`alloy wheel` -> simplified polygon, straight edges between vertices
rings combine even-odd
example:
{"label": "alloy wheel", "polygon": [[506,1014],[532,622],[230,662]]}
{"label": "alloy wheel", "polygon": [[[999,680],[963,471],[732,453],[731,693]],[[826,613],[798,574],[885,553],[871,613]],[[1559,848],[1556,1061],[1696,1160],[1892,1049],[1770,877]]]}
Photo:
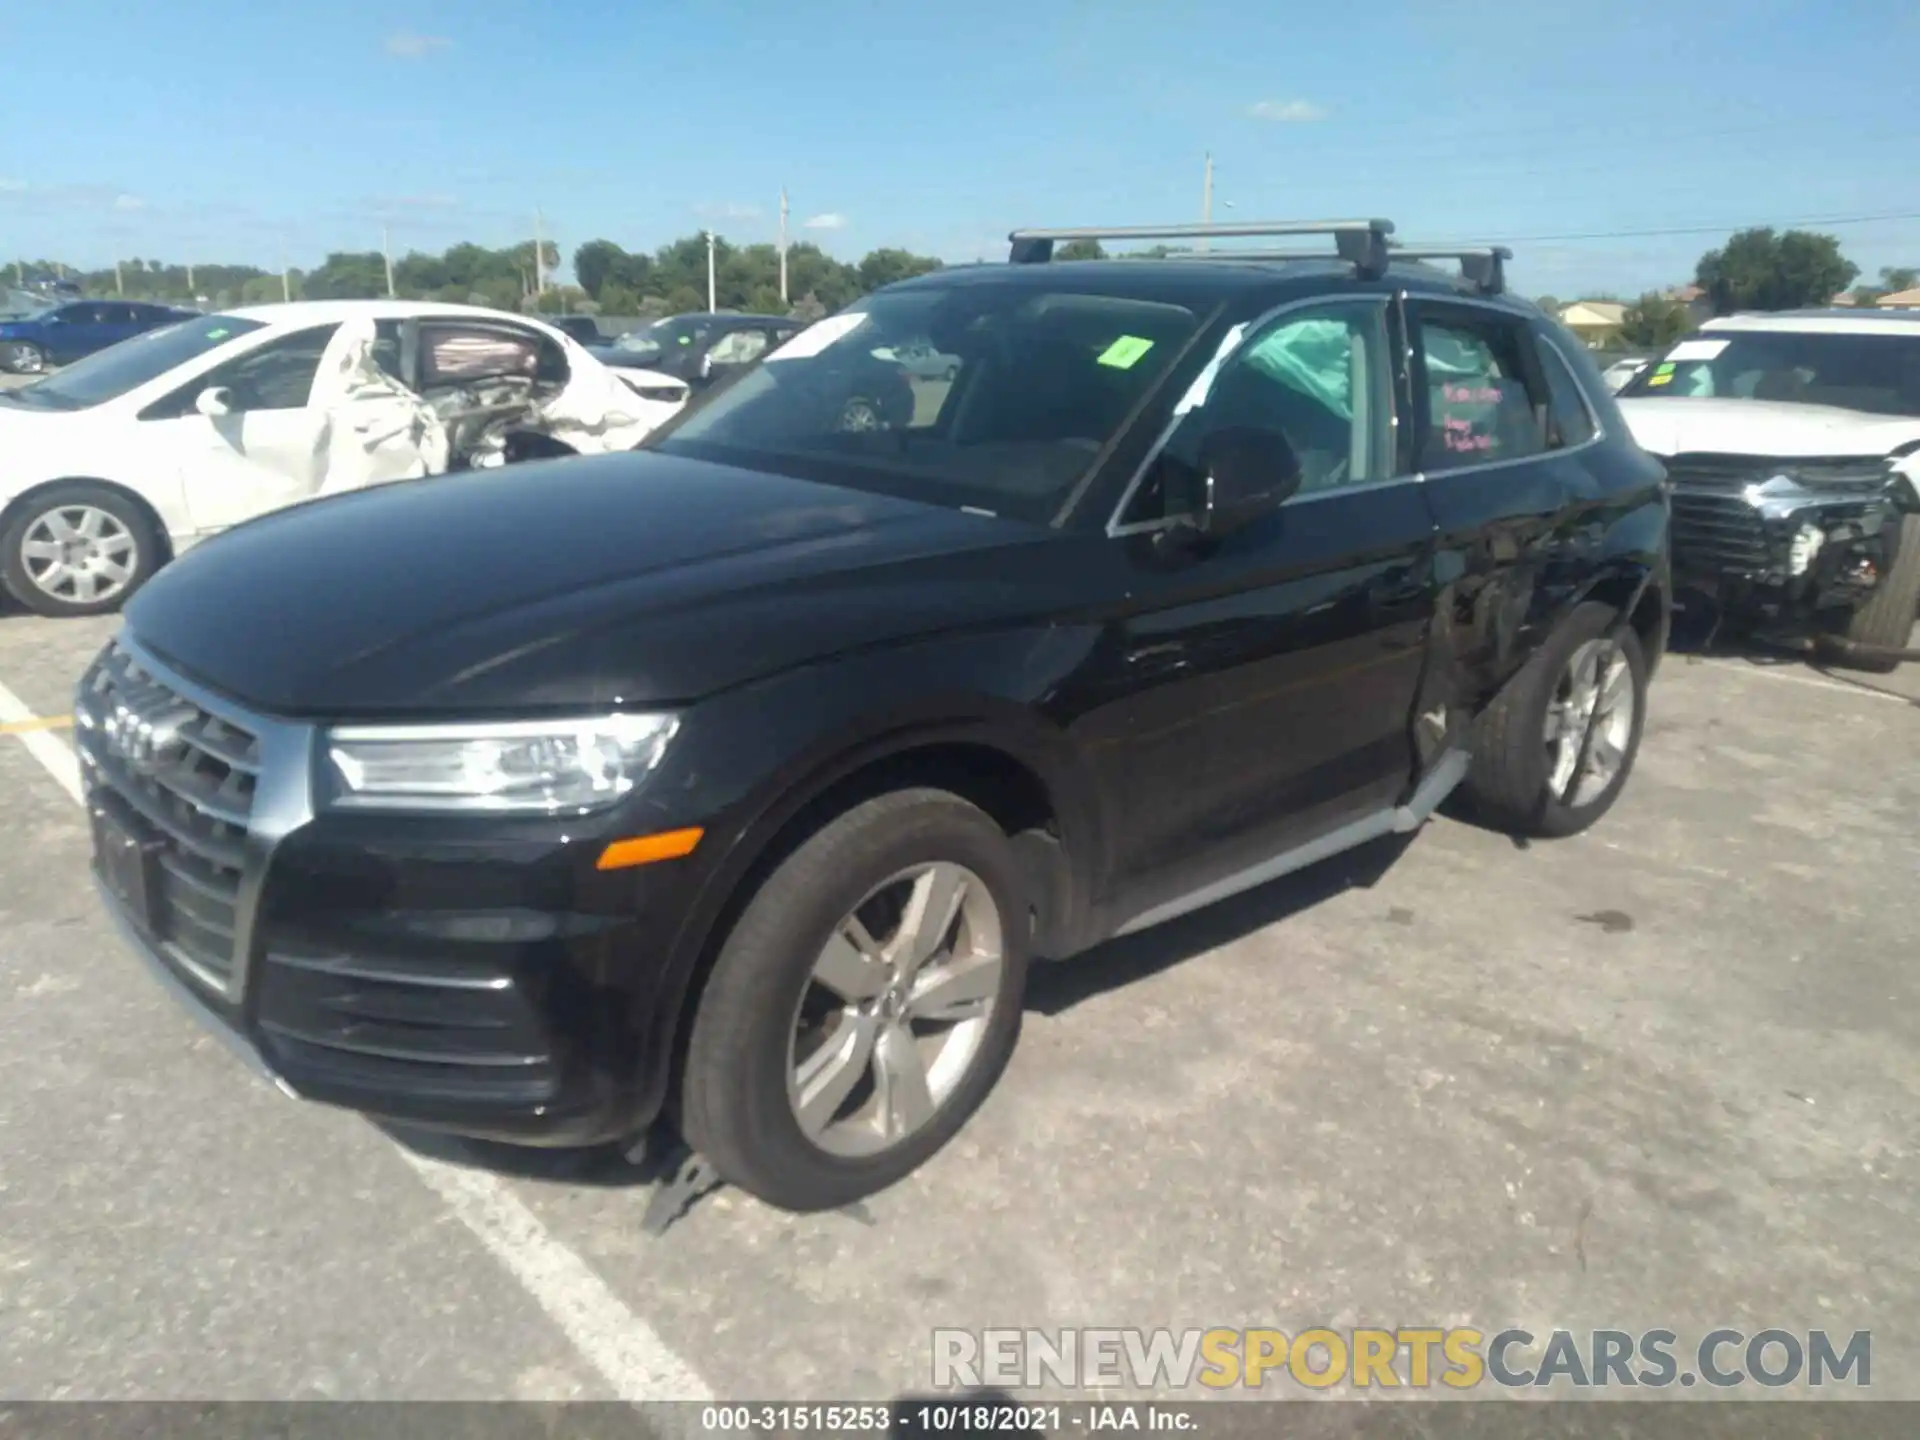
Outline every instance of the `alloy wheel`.
{"label": "alloy wheel", "polygon": [[870,1156],[890,1150],[921,1130],[951,1097],[977,1062],[1002,984],[1006,957],[1002,916],[984,880],[962,865],[936,861],[898,873],[875,888],[837,925],[816,959],[797,1011],[789,1043],[788,1094],[794,1114],[806,1139],[826,1152],[847,1157]]}
{"label": "alloy wheel", "polygon": [[1626,655],[1616,646],[1598,639],[1585,642],[1571,654],[1548,705],[1544,729],[1551,793],[1575,809],[1593,802],[1613,784],[1625,763],[1635,721],[1635,681]]}
{"label": "alloy wheel", "polygon": [[87,605],[111,599],[127,589],[137,572],[140,558],[138,541],[125,524],[105,509],[90,505],[63,505],[43,513],[27,526],[21,542],[21,561],[28,579],[36,588],[57,600]]}

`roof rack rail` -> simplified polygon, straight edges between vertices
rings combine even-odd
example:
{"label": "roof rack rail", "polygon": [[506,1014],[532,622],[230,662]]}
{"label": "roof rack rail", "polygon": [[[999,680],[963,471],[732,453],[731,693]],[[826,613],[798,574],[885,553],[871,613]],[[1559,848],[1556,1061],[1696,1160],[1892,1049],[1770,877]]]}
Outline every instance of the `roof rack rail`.
{"label": "roof rack rail", "polygon": [[1506,292],[1504,264],[1513,257],[1512,249],[1500,246],[1472,247],[1436,247],[1410,246],[1405,248],[1395,247],[1391,252],[1391,259],[1413,261],[1456,260],[1460,262],[1462,277],[1483,294],[1498,295]]}
{"label": "roof rack rail", "polygon": [[[1332,235],[1336,254],[1370,279],[1384,274],[1389,261],[1389,237],[1395,228],[1390,220],[1287,221],[1119,227],[1081,227],[1061,229],[1026,229],[1010,232],[1010,264],[1048,263],[1052,258],[1054,242],[1082,240],[1202,240],[1285,236]],[[1297,255],[1287,258],[1326,258],[1322,256]]]}

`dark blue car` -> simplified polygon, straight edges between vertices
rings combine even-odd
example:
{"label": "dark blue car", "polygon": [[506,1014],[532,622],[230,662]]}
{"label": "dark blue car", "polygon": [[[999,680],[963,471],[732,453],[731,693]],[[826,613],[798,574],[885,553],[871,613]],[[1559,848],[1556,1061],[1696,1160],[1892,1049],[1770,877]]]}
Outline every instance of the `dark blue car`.
{"label": "dark blue car", "polygon": [[[82,300],[53,303],[7,305],[8,314],[0,315],[0,371],[15,373],[38,373],[52,366],[65,364],[142,333],[188,318],[196,312],[156,304],[117,300]],[[24,292],[13,292],[8,301],[20,300]]]}

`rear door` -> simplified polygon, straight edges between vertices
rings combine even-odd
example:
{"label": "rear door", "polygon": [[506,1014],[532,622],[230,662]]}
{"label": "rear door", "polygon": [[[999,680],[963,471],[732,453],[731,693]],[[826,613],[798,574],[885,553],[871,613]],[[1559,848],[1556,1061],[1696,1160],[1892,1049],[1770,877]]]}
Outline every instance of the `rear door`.
{"label": "rear door", "polygon": [[1551,378],[1528,321],[1492,305],[1408,297],[1404,302],[1413,362],[1414,458],[1437,529],[1437,563],[1442,586],[1437,620],[1446,630],[1439,652],[1453,660],[1455,698],[1471,704],[1488,696],[1519,667],[1570,602],[1599,540],[1600,481],[1590,469],[1596,432],[1590,421],[1582,429],[1556,416]]}

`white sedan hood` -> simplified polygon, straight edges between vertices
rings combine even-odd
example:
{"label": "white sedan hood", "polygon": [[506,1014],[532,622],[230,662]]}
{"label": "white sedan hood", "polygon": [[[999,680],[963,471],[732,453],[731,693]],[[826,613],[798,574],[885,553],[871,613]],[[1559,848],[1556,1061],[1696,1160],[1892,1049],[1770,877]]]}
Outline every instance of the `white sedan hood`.
{"label": "white sedan hood", "polygon": [[1659,457],[1698,452],[1782,457],[1884,456],[1906,443],[1920,440],[1920,419],[1890,417],[1845,409],[1788,402],[1728,398],[1638,397],[1615,400],[1638,444]]}

